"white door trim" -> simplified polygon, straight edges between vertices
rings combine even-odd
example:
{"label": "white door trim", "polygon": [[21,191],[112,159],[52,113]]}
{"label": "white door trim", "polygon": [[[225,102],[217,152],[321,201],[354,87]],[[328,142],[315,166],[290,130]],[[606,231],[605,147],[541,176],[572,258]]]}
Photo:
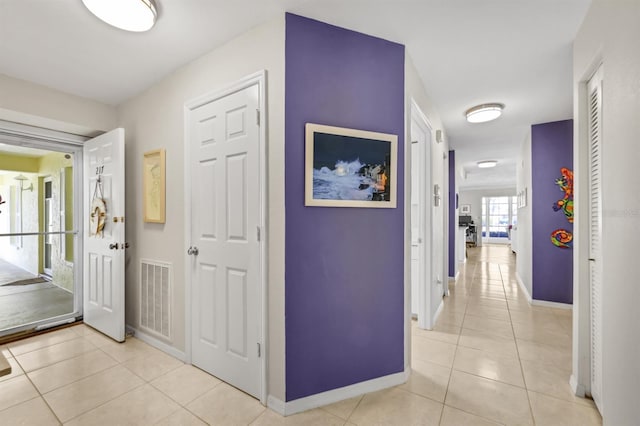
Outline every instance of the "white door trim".
{"label": "white door trim", "polygon": [[[417,126],[412,119],[411,124],[411,140],[410,145],[411,167],[411,179],[410,200],[411,210],[409,214],[411,225],[411,293],[411,315],[416,314],[418,321],[423,313],[421,313],[419,283],[425,280],[425,269],[424,254],[426,239],[424,213],[424,188],[421,188],[424,181],[425,159],[425,141],[413,133]],[[417,212],[418,224],[413,223],[414,217],[414,194],[418,195]],[[414,271],[414,244],[417,244],[416,248],[417,252],[417,267]],[[414,230],[417,225],[418,235],[414,235]],[[417,187],[412,186],[417,182]],[[416,271],[418,276],[413,276]]]}
{"label": "white door trim", "polygon": [[[421,260],[423,273],[425,279],[419,283],[418,298],[418,327],[425,329],[431,329],[433,326],[432,322],[431,301],[431,284],[432,264],[431,260],[432,254],[432,237],[431,232],[432,228],[431,189],[433,180],[431,174],[426,172],[427,166],[431,171],[431,138],[428,145],[425,140],[424,152],[425,158],[421,159],[420,163],[423,167],[422,174],[424,178],[424,190],[421,199],[421,205],[420,209],[424,214],[423,237],[423,259]],[[413,98],[411,100],[411,124],[415,123],[426,134],[431,134],[433,128],[430,122],[426,116]]]}
{"label": "white door trim", "polygon": [[22,146],[33,147],[42,147],[44,144],[49,147],[55,146],[69,149],[69,146],[82,146],[84,142],[92,138],[83,136],[22,124],[4,120],[0,120],[0,135]]}
{"label": "white door trim", "polygon": [[266,231],[267,215],[267,171],[266,150],[267,140],[267,109],[266,88],[267,70],[262,70],[243,78],[222,89],[213,91],[186,102],[184,106],[184,139],[185,219],[185,239],[184,243],[185,277],[185,346],[186,362],[190,364],[192,360],[192,320],[191,316],[192,276],[189,257],[187,253],[191,238],[192,216],[191,181],[190,164],[191,150],[190,145],[189,118],[192,111],[201,106],[257,84],[259,92],[260,124],[259,134],[260,194],[260,216],[259,220],[261,232],[260,245],[260,270],[258,274],[260,278],[260,302],[262,310],[261,315],[260,339],[262,343],[262,352],[260,364],[261,372],[261,381],[260,402],[265,406],[267,402],[267,363],[268,345],[267,288],[268,260],[267,247],[268,235]]}
{"label": "white door trim", "polygon": [[[589,208],[588,173],[589,167],[588,124],[588,83],[603,64],[602,53],[598,52],[589,65],[585,68],[581,78],[574,87],[574,191],[574,208],[576,213],[574,219],[573,268],[573,315],[572,374],[570,378],[570,384],[574,394],[581,397],[591,392],[591,337],[590,333],[591,317],[590,285],[589,272],[589,239],[581,236],[589,235],[589,225],[588,214]],[[584,219],[582,212],[587,212]]]}
{"label": "white door trim", "polygon": [[[44,224],[44,232],[50,232],[47,228],[46,205],[46,184],[50,182],[53,186],[53,180],[51,176],[47,176],[43,178],[43,190],[41,195],[43,200]],[[46,268],[46,242],[47,236],[43,236],[42,241],[42,252],[43,250],[42,268],[44,273],[50,276],[53,276],[53,268]],[[50,256],[50,262],[53,258],[52,252],[53,244],[49,244],[52,246],[49,254]],[[60,239],[65,238],[61,234]],[[61,193],[64,189],[60,188]]]}

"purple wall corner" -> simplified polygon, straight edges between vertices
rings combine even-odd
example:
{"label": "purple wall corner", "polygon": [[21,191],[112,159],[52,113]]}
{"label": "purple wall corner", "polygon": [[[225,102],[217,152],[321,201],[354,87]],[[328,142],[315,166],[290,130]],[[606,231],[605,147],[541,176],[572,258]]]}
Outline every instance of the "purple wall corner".
{"label": "purple wall corner", "polygon": [[307,122],[374,131],[398,135],[398,159],[404,159],[404,46],[292,14],[286,14],[285,113],[285,199],[286,221],[285,276],[286,401],[290,401],[368,380],[404,371],[404,163],[398,161],[397,209],[304,207],[304,127]]}
{"label": "purple wall corner", "polygon": [[561,176],[561,169],[566,168],[573,171],[573,119],[548,123],[532,125],[532,193],[532,268],[533,272],[532,283],[532,299],[569,304],[573,303],[573,248],[561,248],[554,245],[551,240],[551,233],[560,229],[573,233],[573,227],[562,210],[555,211],[554,206],[565,194],[556,182]]}

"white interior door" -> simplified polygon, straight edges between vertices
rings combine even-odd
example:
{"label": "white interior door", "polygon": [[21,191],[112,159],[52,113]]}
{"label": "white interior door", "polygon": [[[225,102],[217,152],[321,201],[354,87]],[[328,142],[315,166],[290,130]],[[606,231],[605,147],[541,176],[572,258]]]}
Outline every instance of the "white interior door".
{"label": "white interior door", "polygon": [[192,363],[253,396],[260,397],[262,380],[261,353],[262,302],[261,295],[260,225],[261,205],[259,103],[259,85],[255,84],[212,101],[192,110],[188,114],[191,185],[191,246],[188,252],[191,256]]}
{"label": "white interior door", "polygon": [[[412,144],[412,205],[411,221],[412,235],[412,256],[417,258],[415,265],[418,271],[417,280],[414,280],[414,275],[412,270],[412,306],[416,297],[417,303],[418,328],[431,329],[433,325],[431,305],[432,294],[428,284],[432,266],[431,257],[432,246],[430,233],[431,227],[432,213],[429,207],[430,199],[431,173],[430,168],[431,157],[430,140],[430,129],[429,124],[417,105],[412,104],[411,141],[417,141],[417,144]],[[414,249],[414,229],[417,236]],[[417,206],[414,213],[414,201]],[[417,185],[414,192],[413,185]],[[413,289],[417,285],[417,292]]]}
{"label": "white interior door", "polygon": [[[83,319],[86,324],[120,342],[125,341],[125,297],[124,293],[125,237],[124,138],[124,129],[119,128],[85,142],[83,150],[84,174],[83,219],[84,241]],[[106,207],[102,232],[96,232],[97,217],[100,213],[91,208],[95,196],[102,198]],[[94,221],[90,220],[93,213]]]}
{"label": "white interior door", "polygon": [[602,184],[601,177],[602,112],[602,71],[600,68],[588,83],[588,103],[589,153],[589,195],[590,199],[589,230],[589,268],[591,303],[591,394],[598,408],[603,412],[601,393],[602,389],[602,299],[603,295],[601,265],[602,206],[601,193]]}

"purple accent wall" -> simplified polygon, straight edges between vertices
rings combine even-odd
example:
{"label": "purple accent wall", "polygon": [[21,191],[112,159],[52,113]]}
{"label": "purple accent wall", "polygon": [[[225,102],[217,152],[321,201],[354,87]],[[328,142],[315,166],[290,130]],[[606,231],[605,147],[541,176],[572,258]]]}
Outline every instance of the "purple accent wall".
{"label": "purple accent wall", "polygon": [[450,150],[448,154],[449,164],[449,220],[448,231],[449,235],[448,256],[448,277],[455,277],[456,271],[456,261],[455,257],[456,247],[455,248],[456,241],[457,215],[456,192],[456,184],[455,179],[456,175],[455,170],[455,150]]}
{"label": "purple accent wall", "polygon": [[533,299],[570,304],[573,302],[573,250],[569,248],[560,248],[553,245],[550,236],[553,231],[560,228],[573,232],[573,224],[569,223],[563,212],[553,210],[553,204],[565,195],[554,181],[561,176],[560,168],[565,167],[573,171],[573,119],[555,122],[532,125],[532,185],[531,194],[532,216],[532,266],[533,274],[532,281]]}
{"label": "purple accent wall", "polygon": [[[286,239],[285,260],[286,397],[289,401],[375,378],[403,371],[404,367],[404,94],[404,46],[295,15],[286,14],[285,150]],[[308,122],[388,133],[398,135],[397,209],[304,207],[304,126]]]}

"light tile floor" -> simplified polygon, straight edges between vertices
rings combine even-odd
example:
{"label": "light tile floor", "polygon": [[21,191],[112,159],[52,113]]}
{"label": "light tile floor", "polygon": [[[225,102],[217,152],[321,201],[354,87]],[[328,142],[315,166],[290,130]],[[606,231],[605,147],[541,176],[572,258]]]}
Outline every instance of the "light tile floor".
{"label": "light tile floor", "polygon": [[118,345],[82,324],[0,347],[15,371],[11,375],[0,378],[0,425],[92,425],[203,425],[447,425],[600,425],[602,421],[592,401],[572,396],[568,383],[571,366],[571,315],[569,311],[529,306],[515,281],[514,258],[507,247],[490,246],[471,250],[459,280],[450,286],[451,292],[435,329],[428,331],[412,326],[412,375],[406,384],[285,418],[262,406],[254,399],[198,369],[183,363],[134,338]]}

